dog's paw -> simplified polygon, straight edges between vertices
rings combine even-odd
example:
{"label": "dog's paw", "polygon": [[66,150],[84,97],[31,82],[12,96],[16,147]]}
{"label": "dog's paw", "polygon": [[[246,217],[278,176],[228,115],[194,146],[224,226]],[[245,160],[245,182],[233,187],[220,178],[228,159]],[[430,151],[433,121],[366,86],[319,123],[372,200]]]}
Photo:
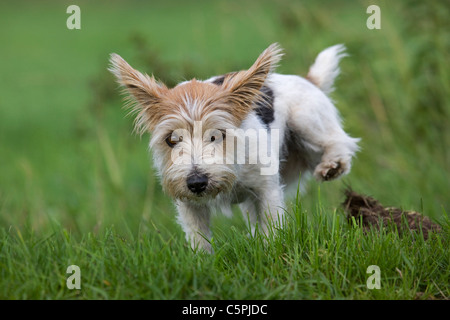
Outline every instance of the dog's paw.
{"label": "dog's paw", "polygon": [[348,172],[348,166],[346,162],[342,161],[326,161],[319,163],[316,168],[314,174],[317,180],[322,181],[329,181],[337,178],[343,174]]}

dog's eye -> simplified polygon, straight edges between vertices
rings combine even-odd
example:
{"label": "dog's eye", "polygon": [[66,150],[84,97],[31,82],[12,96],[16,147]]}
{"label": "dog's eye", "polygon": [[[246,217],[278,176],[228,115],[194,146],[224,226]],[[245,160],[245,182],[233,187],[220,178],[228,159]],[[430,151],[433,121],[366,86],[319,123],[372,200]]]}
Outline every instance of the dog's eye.
{"label": "dog's eye", "polygon": [[177,143],[183,141],[183,137],[182,136],[176,137],[171,134],[165,140],[169,147],[173,148]]}
{"label": "dog's eye", "polygon": [[221,140],[222,137],[222,140],[225,139],[225,131],[223,130],[218,130],[211,136],[210,141],[212,142]]}

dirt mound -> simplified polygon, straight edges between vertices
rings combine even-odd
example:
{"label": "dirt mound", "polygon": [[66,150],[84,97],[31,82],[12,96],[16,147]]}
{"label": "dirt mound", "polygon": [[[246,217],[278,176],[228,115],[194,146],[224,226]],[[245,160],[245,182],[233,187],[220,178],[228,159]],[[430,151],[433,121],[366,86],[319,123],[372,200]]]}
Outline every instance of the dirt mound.
{"label": "dirt mound", "polygon": [[390,224],[395,224],[400,234],[401,234],[409,230],[423,233],[424,239],[428,239],[429,233],[432,232],[440,232],[441,228],[439,225],[433,222],[428,218],[415,211],[406,211],[393,207],[385,207],[377,200],[369,196],[359,194],[348,188],[345,192],[346,200],[341,204],[347,213],[347,217],[350,223],[354,216],[356,223],[361,224],[365,231],[369,230],[372,227],[379,229],[381,225],[387,226]]}

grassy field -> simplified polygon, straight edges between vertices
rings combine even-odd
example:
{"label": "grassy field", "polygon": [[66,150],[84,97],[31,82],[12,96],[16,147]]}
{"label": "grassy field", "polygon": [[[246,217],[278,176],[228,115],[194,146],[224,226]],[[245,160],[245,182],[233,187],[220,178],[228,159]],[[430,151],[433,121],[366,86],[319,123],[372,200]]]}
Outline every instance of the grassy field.
{"label": "grassy field", "polygon": [[[66,25],[68,1],[26,2],[0,2],[0,266],[0,299],[407,299],[445,299],[450,297],[449,211],[450,171],[450,34],[447,24],[450,7],[443,1],[377,2],[381,9],[381,30],[369,30],[366,26],[368,1],[179,1],[77,1],[81,9],[82,30],[67,30]],[[353,136],[362,138],[362,148],[349,175],[342,180],[321,184],[311,181],[304,195],[289,201],[287,228],[267,246],[261,238],[248,238],[244,219],[238,215],[230,219],[220,216],[213,218],[215,255],[195,254],[186,246],[181,228],[176,224],[174,205],[162,192],[153,170],[148,152],[148,135],[141,139],[132,133],[133,118],[126,116],[114,79],[106,70],[110,52],[119,53],[135,67],[150,73],[171,85],[193,77],[202,78],[248,67],[263,49],[273,42],[279,42],[286,52],[278,72],[305,75],[318,52],[331,45],[344,42],[350,55],[341,62],[342,72],[332,96],[345,121],[345,129]],[[399,236],[391,230],[375,231],[365,235],[357,226],[348,225],[340,205],[345,185],[379,199],[383,204],[421,212],[443,226],[443,232],[426,242],[420,235]],[[82,272],[81,291],[66,288],[67,266],[77,264]],[[366,286],[368,265],[378,265],[381,270],[381,290],[369,290]]]}

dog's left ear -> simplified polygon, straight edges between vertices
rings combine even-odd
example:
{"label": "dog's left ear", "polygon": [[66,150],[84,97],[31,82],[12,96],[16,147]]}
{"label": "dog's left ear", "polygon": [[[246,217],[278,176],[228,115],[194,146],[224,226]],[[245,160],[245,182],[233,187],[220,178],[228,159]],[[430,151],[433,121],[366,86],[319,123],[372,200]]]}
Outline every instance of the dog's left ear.
{"label": "dog's left ear", "polygon": [[227,92],[227,100],[235,105],[237,109],[233,111],[241,120],[252,110],[254,103],[262,98],[262,92],[260,91],[268,75],[275,69],[283,54],[281,49],[276,42],[265,49],[255,62],[248,70],[239,72],[234,77],[226,77],[222,86]]}
{"label": "dog's left ear", "polygon": [[130,104],[132,107],[132,112],[137,113],[135,124],[135,129],[140,135],[147,131],[151,131],[157,121],[158,106],[165,92],[168,90],[166,86],[156,81],[155,78],[141,73],[130,66],[123,58],[118,55],[113,53],[110,59],[111,66],[108,70],[115,75],[118,83],[124,87],[125,91],[128,95]]}

